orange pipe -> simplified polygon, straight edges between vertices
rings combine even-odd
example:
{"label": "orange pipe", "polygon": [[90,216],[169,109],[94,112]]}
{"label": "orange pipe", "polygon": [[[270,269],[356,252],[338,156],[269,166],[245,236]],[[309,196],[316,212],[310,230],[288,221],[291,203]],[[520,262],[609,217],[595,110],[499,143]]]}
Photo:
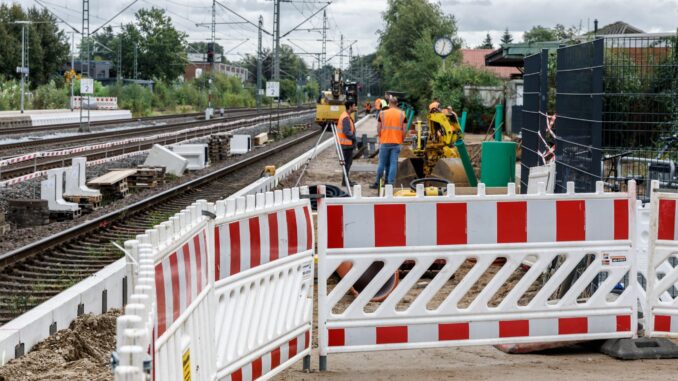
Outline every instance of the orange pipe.
{"label": "orange pipe", "polygon": [[[379,272],[383,267],[383,263],[376,262],[371,264],[355,283],[351,289],[352,293],[357,297]],[[386,299],[399,283],[399,272],[395,271],[394,273],[375,295],[371,300],[373,302],[380,302]],[[339,266],[336,271],[339,277],[343,279],[352,267],[352,262],[342,262]]]}

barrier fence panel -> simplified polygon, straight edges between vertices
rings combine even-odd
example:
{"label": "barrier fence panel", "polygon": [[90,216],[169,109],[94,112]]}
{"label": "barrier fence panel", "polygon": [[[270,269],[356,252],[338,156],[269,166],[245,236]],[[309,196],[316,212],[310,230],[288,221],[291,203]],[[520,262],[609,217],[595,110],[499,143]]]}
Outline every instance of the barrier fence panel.
{"label": "barrier fence panel", "polygon": [[318,207],[319,301],[319,350],[323,370],[327,353],[448,346],[581,340],[635,337],[637,324],[636,271],[634,250],[635,182],[627,193],[604,193],[602,183],[597,183],[596,193],[574,193],[574,184],[569,184],[567,194],[545,194],[543,187],[535,195],[517,195],[511,183],[508,195],[485,195],[482,183],[476,196],[454,196],[454,186],[448,186],[448,197],[424,197],[423,187],[418,188],[416,197],[393,197],[389,186],[384,198],[362,197],[358,186],[353,198],[321,199]]}
{"label": "barrier fence panel", "polygon": [[649,336],[660,337],[671,337],[678,338],[678,202],[678,194],[653,191],[651,197],[651,205],[652,211],[650,235],[647,296],[650,312],[646,326],[646,330]]}
{"label": "barrier fence panel", "polygon": [[125,314],[118,319],[117,330],[117,347],[120,363],[115,372],[116,380],[144,380],[144,366],[152,363],[152,377],[156,380],[211,380],[214,372],[214,337],[210,328],[213,324],[213,305],[210,301],[212,287],[209,281],[210,246],[209,221],[202,212],[213,210],[213,206],[204,201],[198,201],[161,224],[125,244],[131,258],[130,263],[135,269],[135,275],[132,280],[134,292],[125,308]]}
{"label": "barrier fence panel", "polygon": [[303,357],[307,368],[311,344],[313,301],[313,266],[314,238],[309,201],[300,198],[299,189],[293,188],[217,202],[217,217],[213,228],[215,251],[214,275],[216,308],[216,358],[217,380],[243,381],[270,378]]}

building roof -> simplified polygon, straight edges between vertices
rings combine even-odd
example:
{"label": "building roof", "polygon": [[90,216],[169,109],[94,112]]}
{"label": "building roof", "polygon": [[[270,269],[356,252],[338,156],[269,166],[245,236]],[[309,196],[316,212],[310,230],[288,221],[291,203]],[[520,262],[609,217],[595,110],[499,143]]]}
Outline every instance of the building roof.
{"label": "building roof", "polygon": [[639,34],[645,32],[637,28],[636,28],[629,24],[621,21],[617,21],[610,24],[598,29],[598,30],[595,34],[599,36],[602,35],[607,35],[630,34]]}
{"label": "building roof", "polygon": [[553,42],[513,43],[504,45],[499,49],[492,51],[485,55],[484,60],[487,67],[523,67],[525,57],[539,53],[544,49],[554,50],[558,48],[562,43],[555,41]]}
{"label": "building roof", "polygon": [[492,72],[500,78],[505,79],[509,79],[513,75],[518,75],[522,73],[515,67],[491,67],[486,65],[485,56],[493,52],[493,49],[461,49],[462,57],[462,62],[467,65]]}

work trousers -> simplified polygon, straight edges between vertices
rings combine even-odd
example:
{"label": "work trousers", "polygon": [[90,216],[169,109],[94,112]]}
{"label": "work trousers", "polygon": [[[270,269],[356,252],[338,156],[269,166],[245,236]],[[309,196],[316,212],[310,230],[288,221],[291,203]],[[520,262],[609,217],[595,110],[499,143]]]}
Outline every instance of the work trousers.
{"label": "work trousers", "polygon": [[[344,158],[344,166],[346,170],[347,175],[350,180],[350,170],[352,163],[353,157],[353,153],[354,149],[353,146],[342,146],[342,150]],[[345,183],[346,179],[344,178],[341,183]]]}
{"label": "work trousers", "polygon": [[398,144],[385,143],[380,145],[379,154],[379,159],[376,180],[375,184],[379,184],[381,178],[386,170],[386,184],[394,184],[396,176],[399,154],[402,147]]}

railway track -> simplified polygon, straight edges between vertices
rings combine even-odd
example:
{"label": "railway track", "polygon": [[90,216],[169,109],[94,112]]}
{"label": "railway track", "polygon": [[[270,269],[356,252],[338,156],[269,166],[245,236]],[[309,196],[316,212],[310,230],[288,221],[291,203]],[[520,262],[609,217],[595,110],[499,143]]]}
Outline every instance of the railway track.
{"label": "railway track", "polygon": [[[186,119],[190,118],[197,119],[204,116],[204,112],[195,113],[175,114],[143,117],[121,120],[99,121],[91,122],[89,126],[96,127],[113,127],[125,125],[132,123],[149,123],[177,119]],[[80,123],[66,123],[64,124],[58,124],[17,128],[0,128],[0,137],[21,134],[27,134],[39,132],[60,132],[70,130],[76,130],[80,127]],[[244,108],[230,108],[224,110],[226,115],[238,112],[251,112],[256,111],[256,108]]]}
{"label": "railway track", "polygon": [[[215,133],[224,132],[254,124],[245,122],[230,126],[223,124],[261,115],[257,112],[247,111],[249,112],[208,121],[193,121],[156,126],[95,133],[65,137],[0,145],[0,156],[7,157],[8,151],[14,154],[40,151],[40,147],[51,147],[58,146],[62,149],[80,144],[108,142],[169,133],[204,126],[212,127],[170,136],[162,136],[141,142],[136,142],[55,157],[43,157],[8,165],[0,170],[0,180],[6,180],[36,172],[70,165],[71,157],[84,156],[90,161],[148,149],[155,144],[167,145],[194,138],[208,136]],[[308,108],[298,108],[285,111],[308,111]],[[12,151],[19,148],[22,152]],[[276,112],[271,116],[276,118]]]}
{"label": "railway track", "polygon": [[16,250],[0,255],[0,326],[41,303],[120,258],[122,254],[111,242],[120,244],[129,239],[160,223],[198,199],[213,201],[226,197],[259,177],[260,169],[256,164],[264,159],[280,164],[286,162],[285,157],[295,156],[309,149],[314,143],[319,130],[315,129],[298,136],[284,140],[265,149],[251,153],[239,161],[131,205]]}

